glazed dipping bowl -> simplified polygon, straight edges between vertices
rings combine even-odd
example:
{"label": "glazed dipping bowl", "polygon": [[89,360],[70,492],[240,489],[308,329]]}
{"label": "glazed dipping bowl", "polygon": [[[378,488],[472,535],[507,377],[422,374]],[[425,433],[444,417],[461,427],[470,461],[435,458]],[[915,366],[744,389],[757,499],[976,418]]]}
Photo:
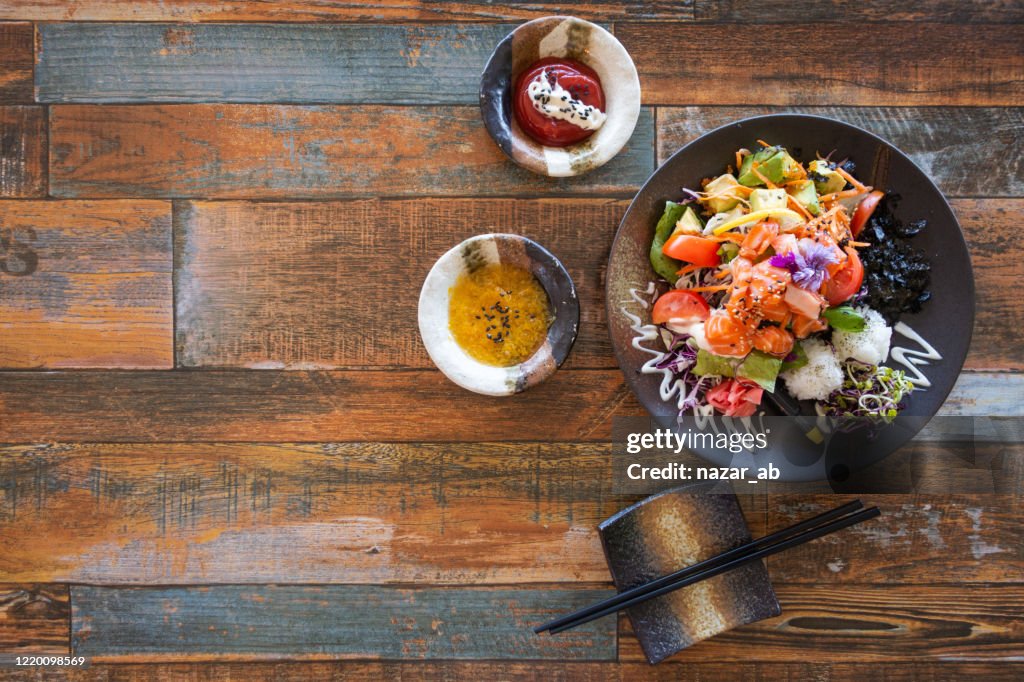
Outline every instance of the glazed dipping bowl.
{"label": "glazed dipping bowl", "polygon": [[[485,395],[504,396],[519,393],[541,382],[553,373],[567,357],[576,338],[579,324],[579,302],[574,285],[567,271],[554,255],[532,240],[513,234],[486,234],[467,239],[447,252],[434,264],[423,285],[419,299],[418,320],[421,337],[432,361],[453,382],[468,390]],[[499,367],[482,363],[469,355],[454,339],[449,326],[449,303],[450,291],[459,276],[484,266],[498,263],[514,265],[531,272],[546,292],[552,309],[553,319],[545,341],[531,357],[518,365]]]}
{"label": "glazed dipping bowl", "polygon": [[[518,164],[534,172],[553,177],[566,177],[580,175],[603,165],[620,151],[632,135],[640,112],[640,84],[635,66],[627,51],[612,34],[596,24],[572,17],[554,16],[537,19],[521,25],[499,43],[482,74],[480,96],[482,115],[487,130],[505,154]],[[537,61],[546,57],[571,58],[592,68],[600,79],[606,102],[606,121],[593,135],[578,144],[559,148],[542,146],[520,128],[512,112],[513,85],[519,75]]]}

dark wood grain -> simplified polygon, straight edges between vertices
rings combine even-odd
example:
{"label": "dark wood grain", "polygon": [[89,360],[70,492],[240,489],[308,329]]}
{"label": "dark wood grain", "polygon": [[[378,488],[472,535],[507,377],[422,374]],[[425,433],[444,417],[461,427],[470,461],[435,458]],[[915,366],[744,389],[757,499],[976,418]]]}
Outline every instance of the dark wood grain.
{"label": "dark wood grain", "polygon": [[537,240],[562,260],[574,280],[581,303],[581,329],[568,366],[582,367],[615,367],[604,317],[602,276],[612,237],[628,202],[611,200],[427,199],[394,201],[374,200],[322,203],[181,202],[176,207],[177,362],[183,366],[312,369],[355,367],[431,367],[416,326],[419,289],[435,259],[466,237],[485,232],[514,232]]}
{"label": "dark wood grain", "polygon": [[[767,24],[746,32],[738,31],[735,25],[653,24],[618,23],[614,31],[637,65],[645,104],[738,105],[946,105],[1019,105],[1024,94],[1024,42],[1019,39],[1019,26],[994,24],[979,26],[915,22],[906,24]],[[844,57],[817,58],[806,52],[816,45],[828,45],[827,53]],[[766,49],[744,49],[747,45],[763,43]],[[793,58],[784,58],[787,48],[796,52]]]}
{"label": "dark wood grain", "polygon": [[[289,372],[209,371],[195,372],[7,372],[0,374],[0,407],[6,414],[0,422],[0,443],[64,441],[91,442],[228,441],[233,442],[330,441],[608,441],[613,416],[645,416],[645,412],[626,389],[620,370],[577,370],[557,372],[550,380],[513,399],[482,397],[456,387],[437,371],[416,370]],[[1019,416],[1023,375],[1004,373],[964,373],[938,414],[961,415]]]}
{"label": "dark wood grain", "polygon": [[0,233],[12,243],[0,262],[0,320],[0,368],[79,368],[88,367],[169,368],[173,366],[172,336],[173,316],[171,272],[171,206],[167,202],[131,200],[123,201],[0,201]]}
{"label": "dark wood grain", "polygon": [[[1024,547],[1020,540],[1024,527],[1021,501],[1009,495],[954,496],[950,495],[884,495],[863,497],[865,503],[881,507],[882,515],[878,519],[769,558],[768,564],[773,580],[821,585],[833,583],[924,583],[1019,582],[1024,573]],[[845,502],[834,495],[772,496],[768,508],[768,530],[780,529]]]}
{"label": "dark wood grain", "polygon": [[564,610],[574,609],[610,595],[610,590],[580,586],[576,588],[404,588],[356,585],[167,587],[161,588],[109,588],[72,585],[72,652],[104,659],[119,657],[215,658],[220,656],[271,657],[352,657],[400,659],[511,659],[614,660],[616,655],[616,621],[609,619],[585,625],[557,638],[536,636],[530,629]]}
{"label": "dark wood grain", "polygon": [[140,3],[129,0],[94,0],[81,4],[70,4],[63,0],[9,0],[0,14],[0,18],[45,21],[108,21],[221,22],[238,21],[305,22],[322,20],[357,22],[411,21],[424,22],[525,20],[560,14],[569,14],[594,21],[637,21],[774,23],[895,22],[921,21],[951,23],[1018,23],[1024,20],[1024,12],[1018,3],[977,0],[925,0],[912,4],[895,0],[872,0],[840,6],[808,0],[765,0],[755,4],[726,0],[647,0],[635,3],[607,0],[554,2],[546,0],[515,0],[498,4],[486,1],[436,2],[429,0],[378,0],[355,3],[344,0],[294,0],[270,3],[257,0],[176,0],[172,2]]}
{"label": "dark wood grain", "polygon": [[[226,202],[183,202],[177,205],[177,361],[181,366],[309,369],[360,367],[433,367],[420,341],[415,321],[419,287],[435,258],[467,236],[488,231],[513,231],[540,241],[564,261],[579,291],[582,315],[579,338],[570,357],[569,367],[616,368],[606,329],[603,274],[615,229],[629,202],[606,200],[443,200],[421,200],[280,203]],[[976,331],[966,366],[972,369],[1024,369],[1024,348],[1016,342],[1015,329],[1024,326],[1024,312],[1014,292],[1024,251],[1017,237],[1024,200],[963,200],[952,202],[970,243],[978,290]],[[386,282],[365,276],[368,262],[388,275]],[[352,335],[351,329],[374,330],[373,335]]]}
{"label": "dark wood grain", "polygon": [[[611,459],[606,447],[571,444],[426,444],[338,443],[300,444],[157,444],[0,446],[0,575],[23,582],[114,582],[122,584],[256,583],[441,583],[502,584],[602,582],[610,579],[596,530],[601,521],[637,499],[611,493]],[[763,535],[766,513],[763,496],[750,494],[740,498],[753,536]],[[24,542],[27,537],[50,537],[47,543]]]}
{"label": "dark wood grain", "polygon": [[60,197],[195,197],[200,198],[479,195],[594,193],[631,194],[654,168],[652,112],[644,110],[628,148],[607,165],[580,179],[550,179],[519,168],[506,158],[486,133],[477,107],[431,107],[239,105],[199,104],[191,105],[55,105],[51,107],[50,192]]}
{"label": "dark wood grain", "polygon": [[[681,652],[668,660],[681,662],[776,661],[802,661],[808,663],[923,661],[1018,661],[1024,640],[1024,594],[1019,585],[993,586],[938,586],[910,585],[839,587],[790,585],[774,583],[783,615],[724,633]],[[621,618],[620,661],[643,660],[643,655],[626,618]]]}
{"label": "dark wood grain", "polygon": [[179,25],[124,23],[66,23],[40,25],[40,56],[36,67],[39,102],[299,102],[411,104],[476,104],[479,98],[480,74],[496,44],[513,28],[509,25],[424,25],[390,26],[235,24]]}
{"label": "dark wood grain", "polygon": [[[657,114],[659,164],[687,143],[720,126],[746,117],[773,113],[792,112],[824,116],[841,120],[863,128],[889,141],[908,155],[947,195],[981,197],[1024,197],[1024,158],[1013,151],[1024,145],[1024,108],[968,107],[834,107],[778,107],[757,105],[738,107],[659,107]],[[820,150],[823,155],[832,150]]]}
{"label": "dark wood grain", "polygon": [[[133,663],[93,664],[87,669],[71,669],[62,672],[62,678],[71,682],[163,682],[168,679],[209,682],[307,682],[311,680],[344,680],[348,682],[379,682],[383,680],[450,682],[457,680],[521,680],[525,682],[577,681],[582,682],[706,682],[714,680],[760,682],[792,681],[861,682],[868,680],[879,682],[960,682],[971,679],[993,682],[1018,682],[1024,674],[1024,663],[973,662],[953,663],[940,661],[920,662],[820,663],[797,662],[779,663],[667,661],[655,666],[637,662],[461,661],[356,661],[264,662]],[[29,673],[0,670],[0,680],[36,679]]]}
{"label": "dark wood grain", "polygon": [[16,104],[33,102],[34,27],[29,23],[0,23],[0,104]]}
{"label": "dark wood grain", "polygon": [[0,583],[0,653],[7,655],[20,654],[68,654],[70,650],[69,635],[70,613],[68,590],[67,586],[49,585]]}
{"label": "dark wood grain", "polygon": [[47,122],[44,108],[35,106],[0,106],[0,198],[16,198],[39,197],[46,195],[47,161]]}
{"label": "dark wood grain", "polygon": [[[696,1],[645,0],[641,4],[618,0],[598,0],[559,2],[551,0],[516,0],[500,3],[478,0],[443,2],[432,0],[373,0],[369,2],[351,2],[347,0],[289,0],[285,2],[267,2],[259,0],[175,0],[171,2],[140,3],[129,0],[93,0],[79,5],[69,4],[64,0],[9,0],[0,12],[0,18],[46,21],[77,21],[240,22],[244,21],[279,22],[343,21],[350,22],[427,22],[482,21],[487,22],[534,19],[552,15],[569,14],[594,21],[631,20],[693,20]],[[715,12],[720,0],[713,0],[708,6]]]}

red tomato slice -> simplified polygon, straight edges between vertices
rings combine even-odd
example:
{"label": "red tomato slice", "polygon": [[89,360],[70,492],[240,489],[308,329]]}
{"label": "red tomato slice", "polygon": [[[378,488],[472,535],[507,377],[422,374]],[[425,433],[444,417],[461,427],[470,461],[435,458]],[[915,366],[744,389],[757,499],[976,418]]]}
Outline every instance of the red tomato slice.
{"label": "red tomato slice", "polygon": [[674,259],[706,267],[712,267],[720,264],[720,258],[717,252],[720,246],[718,242],[701,237],[687,234],[678,234],[671,237],[662,248],[664,254]]}
{"label": "red tomato slice", "polygon": [[845,250],[848,255],[845,265],[828,280],[825,287],[825,296],[830,306],[836,306],[848,300],[858,292],[863,284],[864,274],[864,269],[855,249],[848,246]]}
{"label": "red tomato slice", "polygon": [[859,202],[852,218],[851,223],[851,232],[854,238],[858,236],[868,221],[880,202],[884,195],[883,191],[875,190],[870,193]]}
{"label": "red tomato slice", "polygon": [[652,321],[656,324],[663,324],[671,320],[677,320],[681,324],[687,324],[700,321],[705,321],[710,315],[710,307],[704,298],[693,292],[682,290],[670,290],[656,300],[652,313]]}

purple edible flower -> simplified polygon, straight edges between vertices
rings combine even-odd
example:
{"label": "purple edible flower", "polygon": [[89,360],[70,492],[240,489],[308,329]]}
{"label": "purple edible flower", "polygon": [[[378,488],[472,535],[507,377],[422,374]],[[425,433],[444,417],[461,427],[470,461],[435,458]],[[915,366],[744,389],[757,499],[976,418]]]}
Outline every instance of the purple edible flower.
{"label": "purple edible flower", "polygon": [[792,275],[793,282],[798,286],[809,291],[818,291],[825,280],[828,276],[827,265],[837,263],[838,259],[833,249],[818,243],[811,239],[806,238],[799,240],[797,249],[785,254],[773,256],[770,261],[773,266],[787,269]]}

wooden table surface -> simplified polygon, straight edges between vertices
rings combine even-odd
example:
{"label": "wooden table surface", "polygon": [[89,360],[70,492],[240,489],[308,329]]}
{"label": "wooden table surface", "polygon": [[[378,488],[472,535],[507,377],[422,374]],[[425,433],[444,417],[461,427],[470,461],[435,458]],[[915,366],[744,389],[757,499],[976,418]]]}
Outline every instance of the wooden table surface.
{"label": "wooden table surface", "polygon": [[[0,653],[77,653],[95,658],[75,679],[510,679],[1023,679],[1024,670],[1024,554],[1020,476],[975,494],[867,496],[885,511],[881,520],[767,561],[784,614],[704,642],[652,669],[624,620],[606,619],[560,638],[534,637],[528,626],[611,589],[595,524],[636,499],[612,494],[609,443],[612,417],[644,413],[626,388],[607,339],[602,282],[614,229],[638,186],[674,149],[722,123],[757,113],[798,110],[863,125],[908,152],[949,197],[969,241],[977,280],[977,323],[966,368],[942,414],[1020,416],[1024,411],[1024,308],[1019,286],[1024,256],[1024,2],[872,0],[849,6],[805,0],[547,3],[303,0],[176,0],[167,2],[4,0],[0,10]],[[435,258],[465,236],[498,229],[537,238],[562,258],[578,286],[583,311],[579,339],[567,365],[545,384],[513,399],[487,399],[458,389],[433,368],[418,338],[415,312],[420,284]],[[632,54],[641,77],[644,107],[628,149],[606,167],[577,180],[547,180],[506,162],[482,127],[477,102],[478,74],[495,44],[519,20],[567,12],[608,25]],[[835,497],[773,494],[742,497],[752,532],[757,536],[837,502]]]}

